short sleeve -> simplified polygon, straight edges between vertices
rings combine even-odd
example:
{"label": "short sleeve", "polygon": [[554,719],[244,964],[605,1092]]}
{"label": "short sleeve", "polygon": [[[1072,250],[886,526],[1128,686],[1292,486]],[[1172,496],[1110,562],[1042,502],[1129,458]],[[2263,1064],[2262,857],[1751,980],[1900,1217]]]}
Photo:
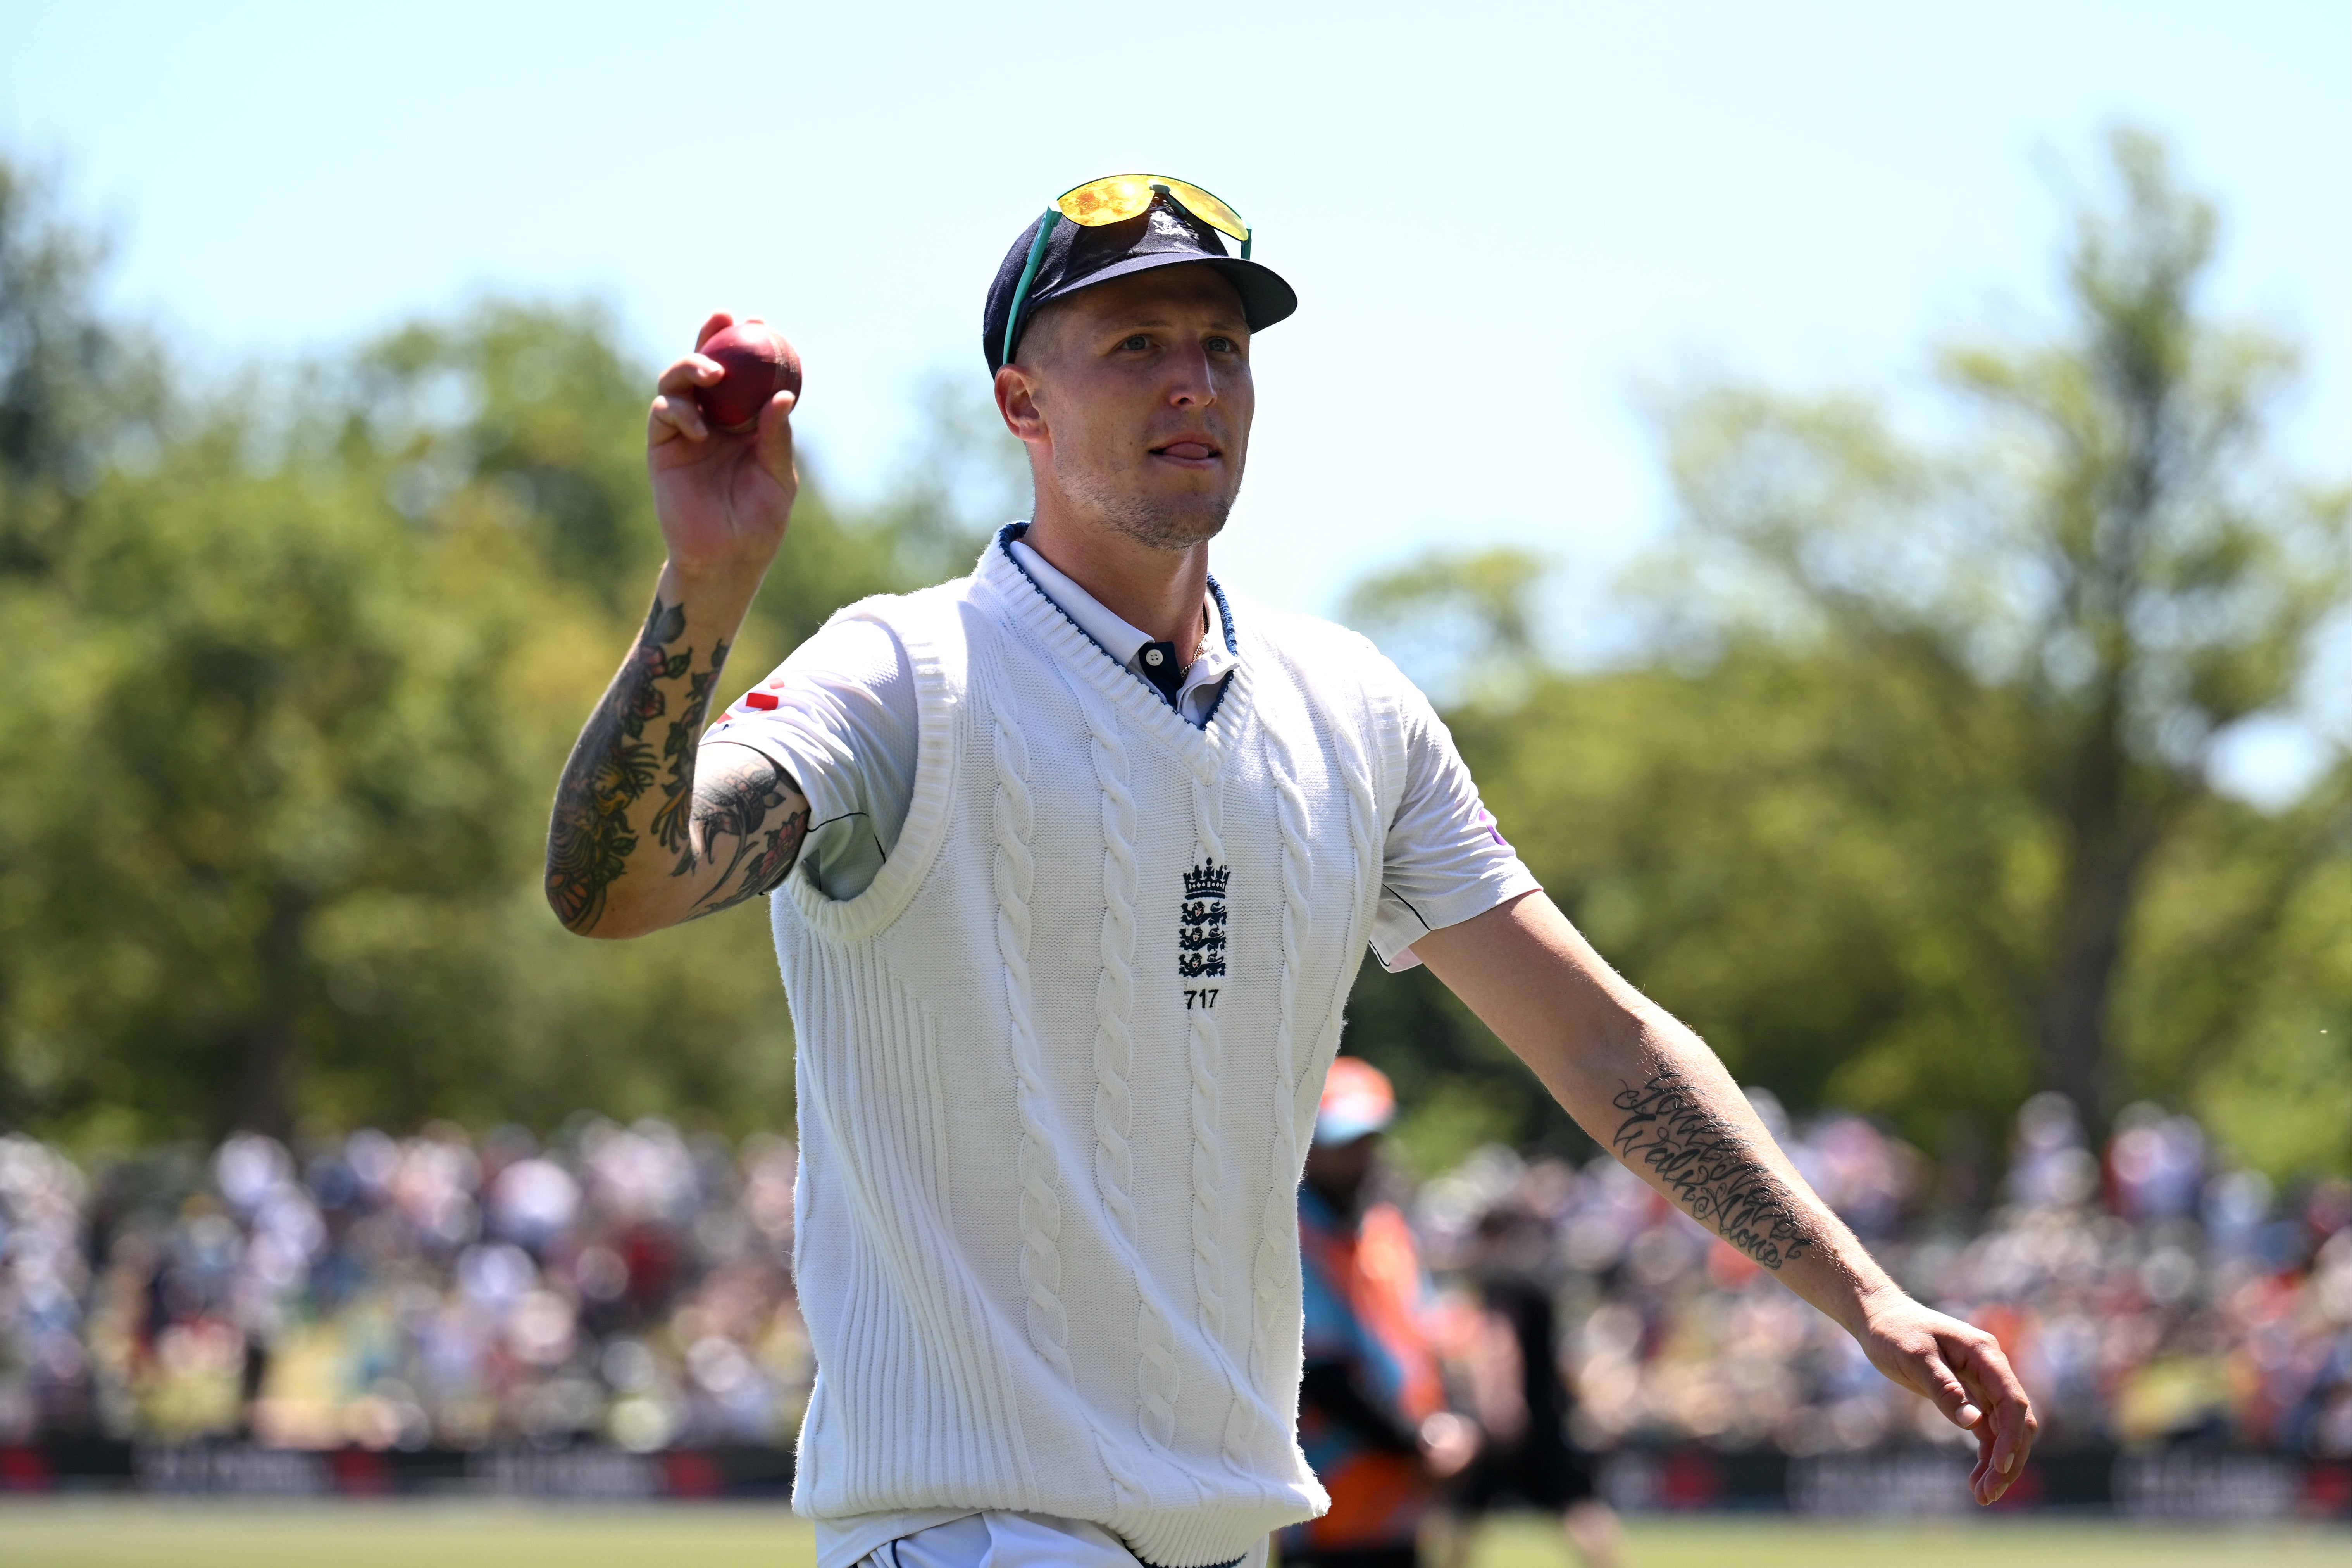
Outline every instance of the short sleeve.
{"label": "short sleeve", "polygon": [[829,897],[850,899],[869,886],[903,827],[909,805],[918,752],[919,715],[912,668],[896,635],[877,621],[853,616],[830,623],[798,647],[772,675],[727,708],[704,733],[703,745],[733,744],[755,749],[787,771],[811,803],[812,826],[800,858]]}
{"label": "short sleeve", "polygon": [[1381,658],[1393,681],[1404,751],[1404,784],[1385,840],[1382,884],[1371,937],[1372,951],[1390,972],[1401,972],[1420,963],[1411,946],[1426,933],[1465,921],[1540,886],[1506,840],[1496,821],[1486,808],[1447,729],[1423,694]]}

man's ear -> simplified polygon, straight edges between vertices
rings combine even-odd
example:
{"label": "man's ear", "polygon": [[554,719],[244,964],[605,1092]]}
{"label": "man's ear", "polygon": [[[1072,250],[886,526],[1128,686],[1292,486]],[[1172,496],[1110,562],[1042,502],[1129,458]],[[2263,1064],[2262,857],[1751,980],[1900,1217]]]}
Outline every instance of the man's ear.
{"label": "man's ear", "polygon": [[996,371],[993,387],[994,396],[1001,416],[1008,430],[1025,444],[1039,444],[1050,439],[1046,421],[1036,399],[1036,377],[1033,370],[1017,363],[1008,363]]}

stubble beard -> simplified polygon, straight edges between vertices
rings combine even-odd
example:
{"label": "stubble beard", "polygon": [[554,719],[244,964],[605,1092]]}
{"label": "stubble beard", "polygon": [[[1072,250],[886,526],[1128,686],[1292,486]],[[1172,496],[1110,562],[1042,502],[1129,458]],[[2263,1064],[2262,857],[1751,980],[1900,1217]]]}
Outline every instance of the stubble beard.
{"label": "stubble beard", "polygon": [[1095,475],[1064,475],[1063,492],[1083,511],[1095,517],[1116,531],[1149,548],[1178,554],[1216,537],[1223,531],[1235,498],[1233,489],[1177,500],[1145,497],[1098,481]]}

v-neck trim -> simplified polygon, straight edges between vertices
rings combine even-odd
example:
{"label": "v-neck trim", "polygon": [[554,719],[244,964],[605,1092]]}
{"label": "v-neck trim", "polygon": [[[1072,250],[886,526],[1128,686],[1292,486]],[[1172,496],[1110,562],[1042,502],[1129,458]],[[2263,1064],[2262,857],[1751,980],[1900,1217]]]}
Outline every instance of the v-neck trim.
{"label": "v-neck trim", "polygon": [[1144,730],[1186,761],[1205,783],[1223,766],[1225,751],[1247,712],[1250,681],[1249,661],[1241,658],[1230,603],[1212,575],[1207,583],[1216,601],[1228,652],[1238,661],[1198,728],[1182,717],[1147,680],[1122,662],[1059,605],[1011,552],[1009,544],[1027,532],[1026,521],[1015,521],[1003,528],[983,555],[980,574],[1013,626],[1031,634],[1076,674],[1087,679]]}

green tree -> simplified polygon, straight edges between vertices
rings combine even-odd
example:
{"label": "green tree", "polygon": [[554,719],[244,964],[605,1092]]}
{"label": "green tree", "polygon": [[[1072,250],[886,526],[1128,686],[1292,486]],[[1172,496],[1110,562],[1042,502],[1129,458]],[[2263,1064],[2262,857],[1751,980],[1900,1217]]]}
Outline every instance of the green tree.
{"label": "green tree", "polygon": [[1446,700],[1508,706],[1524,691],[1527,674],[1539,658],[1533,590],[1545,569],[1540,559],[1516,547],[1496,547],[1467,554],[1435,549],[1391,570],[1369,575],[1350,588],[1340,612],[1349,624],[1372,626],[1415,660],[1414,679]]}
{"label": "green tree", "polygon": [[60,220],[50,183],[31,172],[0,160],[0,573],[22,574],[41,570],[77,495],[127,440],[152,440],[152,422],[161,414],[162,386],[152,350],[137,333],[102,319],[93,291],[106,255],[101,240]]}
{"label": "green tree", "polygon": [[[1876,401],[1710,384],[1660,401],[1683,527],[1643,584],[1658,616],[1656,668],[1537,679],[1517,703],[1471,703],[1452,717],[1493,809],[1557,897],[1632,976],[1705,1029],[1738,1071],[1801,1104],[1832,1100],[1893,1114],[1930,1144],[1984,1143],[2026,1092],[2056,1086],[2096,1114],[2150,1092],[2196,1101],[2265,1163],[2342,1165],[2352,923],[2346,919],[2347,769],[2340,763],[2298,807],[2269,815],[2214,791],[2213,749],[2234,725],[2292,707],[2324,627],[2345,612],[2347,490],[2293,483],[2264,455],[2265,415],[2293,361],[2277,342],[2200,315],[2195,291],[2214,244],[2211,211],[2175,185],[2154,142],[2127,133],[2115,139],[2108,195],[2083,206],[2065,271],[2071,323],[2050,342],[1961,349],[1944,357],[1943,444],[1909,439]],[[1461,583],[1424,570],[1429,593],[1464,603]]]}
{"label": "green tree", "polygon": [[[537,881],[547,807],[562,755],[640,616],[660,550],[644,481],[642,439],[650,373],[620,352],[599,311],[494,302],[366,344],[347,370],[259,369],[220,398],[168,400],[122,370],[140,351],[89,303],[97,248],[0,170],[0,340],[12,441],[0,489],[0,637],[20,652],[0,698],[0,745],[12,774],[0,797],[0,1121],[122,1142],[248,1126],[282,1133],[304,1117],[413,1124],[432,1115],[552,1123],[583,1106],[618,1114],[700,1109],[739,1129],[790,1117],[791,1037],[763,921],[745,911],[621,951],[579,942],[549,921]],[[840,604],[905,582],[894,533],[837,518],[808,486],[782,562],[739,646],[729,680],[748,686]]]}
{"label": "green tree", "polygon": [[[2344,608],[2347,489],[2301,487],[2278,477],[2262,448],[2267,413],[2294,361],[2284,343],[2200,315],[2195,298],[2216,237],[2211,207],[2176,185],[2158,143],[2129,132],[2114,138],[2112,194],[2082,208],[2066,270],[2072,329],[2053,343],[1953,351],[1946,373],[1977,426],[1958,449],[1926,453],[1901,441],[1872,408],[1848,400],[1804,405],[1747,392],[1704,392],[1675,409],[1671,435],[1677,483],[1702,547],[1765,582],[1821,636],[1919,666],[1957,691],[1964,680],[2018,704],[2027,743],[2018,785],[2045,833],[2052,882],[2037,901],[2031,947],[2007,973],[2029,1019],[2043,1081],[2096,1112],[2116,1106],[2115,1004],[2134,916],[2152,869],[2210,800],[2213,747],[2232,725],[2292,703],[2323,623]],[[2300,855],[2284,856],[2248,917],[2265,925],[2342,835],[2319,813]]]}

